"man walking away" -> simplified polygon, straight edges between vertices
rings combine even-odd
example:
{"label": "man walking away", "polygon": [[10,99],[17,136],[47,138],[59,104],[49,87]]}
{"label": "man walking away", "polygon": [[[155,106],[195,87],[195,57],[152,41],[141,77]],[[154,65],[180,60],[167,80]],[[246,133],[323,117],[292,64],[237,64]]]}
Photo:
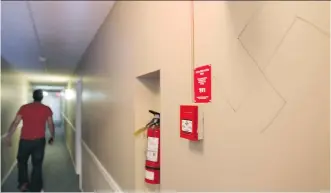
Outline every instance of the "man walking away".
{"label": "man walking away", "polygon": [[[43,96],[43,90],[35,90],[33,93],[34,102],[24,105],[20,108],[15,118],[10,127],[6,137],[5,136],[5,141],[10,147],[11,143],[11,138],[21,120],[23,120],[23,126],[21,132],[17,157],[18,167],[18,181],[19,185],[18,188],[22,191],[41,192],[43,187],[42,170],[42,166],[44,157],[44,153],[46,141],[45,136],[45,127],[47,122],[51,137],[47,143],[52,144],[54,139],[54,125],[52,117],[52,113],[51,109],[47,106],[41,103]],[[28,160],[31,154],[32,159],[32,163],[33,167],[31,176],[31,180],[29,183],[28,170]]]}

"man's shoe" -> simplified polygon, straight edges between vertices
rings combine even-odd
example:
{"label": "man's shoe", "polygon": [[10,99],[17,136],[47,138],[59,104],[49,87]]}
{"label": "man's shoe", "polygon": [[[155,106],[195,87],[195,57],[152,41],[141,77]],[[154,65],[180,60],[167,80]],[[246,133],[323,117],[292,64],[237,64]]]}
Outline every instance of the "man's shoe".
{"label": "man's shoe", "polygon": [[24,183],[24,184],[18,186],[18,189],[22,192],[27,192],[28,190],[28,183]]}

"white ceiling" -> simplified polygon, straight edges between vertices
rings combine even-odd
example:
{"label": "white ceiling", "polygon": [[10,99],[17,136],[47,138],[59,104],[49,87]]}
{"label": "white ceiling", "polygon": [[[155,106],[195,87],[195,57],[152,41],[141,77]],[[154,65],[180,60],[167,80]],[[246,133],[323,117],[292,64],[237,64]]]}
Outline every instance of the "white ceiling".
{"label": "white ceiling", "polygon": [[[81,57],[93,39],[96,33],[113,6],[115,1],[1,1],[1,56],[16,68],[35,72],[45,70],[45,66],[47,71],[53,73],[72,73],[75,69]],[[46,62],[39,61],[40,56],[47,58]]]}

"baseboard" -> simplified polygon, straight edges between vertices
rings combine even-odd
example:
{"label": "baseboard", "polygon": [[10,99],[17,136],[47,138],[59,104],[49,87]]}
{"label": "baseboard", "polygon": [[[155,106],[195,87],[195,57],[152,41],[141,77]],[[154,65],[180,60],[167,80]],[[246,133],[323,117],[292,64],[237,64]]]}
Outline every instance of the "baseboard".
{"label": "baseboard", "polygon": [[3,186],[3,185],[6,181],[10,175],[13,171],[16,165],[17,165],[17,161],[15,160],[14,162],[7,173],[6,174],[1,180],[1,186]]}
{"label": "baseboard", "polygon": [[[74,160],[73,156],[67,143],[66,141],[65,143],[68,151],[73,165],[76,173],[77,174],[75,161]],[[70,121],[65,115],[63,112],[61,113],[66,122],[69,124],[71,129],[75,132],[76,132],[76,130],[73,125]]]}
{"label": "baseboard", "polygon": [[67,149],[68,152],[70,157],[75,170],[76,175],[77,174],[75,162],[73,156],[67,143],[65,142]]}
{"label": "baseboard", "polygon": [[112,188],[113,192],[121,193],[123,192],[119,185],[118,184],[114,179],[108,172],[92,151],[82,139],[82,145],[91,157],[93,161],[96,165],[99,170],[103,175],[104,178],[111,188]]}
{"label": "baseboard", "polygon": [[[117,183],[108,172],[101,163],[96,156],[83,140],[80,142],[82,143],[82,147],[85,148],[85,149],[91,157],[93,161],[96,165],[100,172],[103,176],[105,180],[114,191],[115,192],[119,193],[123,192],[119,185]],[[63,112],[62,115],[65,120],[70,126],[73,131],[76,132],[76,129],[70,121],[65,115]],[[68,150],[73,164],[76,170],[76,168],[75,163],[69,148],[68,145],[66,145]],[[80,187],[81,191],[84,192],[83,187]]]}
{"label": "baseboard", "polygon": [[[6,181],[10,175],[17,164],[17,161],[15,160],[9,170],[6,174],[1,180],[1,186],[3,186],[3,185]],[[17,128],[17,130],[21,130],[23,125],[23,124],[21,121]],[[6,134],[5,134],[1,136],[1,140],[2,140],[8,135]]]}

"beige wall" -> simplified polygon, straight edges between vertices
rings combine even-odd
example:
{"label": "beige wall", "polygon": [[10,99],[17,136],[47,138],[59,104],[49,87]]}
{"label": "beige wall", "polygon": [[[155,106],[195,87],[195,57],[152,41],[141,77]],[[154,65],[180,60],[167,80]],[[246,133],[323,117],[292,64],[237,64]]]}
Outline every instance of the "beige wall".
{"label": "beige wall", "polygon": [[[144,189],[144,137],[133,138],[132,132],[149,120],[148,108],[161,109],[162,119],[161,189],[183,191],[318,191],[322,189],[329,189],[329,116],[329,2],[229,2],[223,1],[203,2],[194,2],[194,61],[192,57],[192,17],[191,2],[117,2],[84,56],[77,72],[83,76],[84,87],[82,117],[83,139],[119,185],[125,190]],[[205,117],[205,139],[200,143],[191,143],[179,137],[179,104],[192,103],[192,67],[209,63],[213,65],[213,102],[203,106]],[[84,191],[99,189],[98,183],[89,181],[84,175],[98,178],[93,169],[86,169],[83,173]],[[160,69],[160,90],[157,78],[145,81],[136,78]]]}
{"label": "beige wall", "polygon": [[[65,138],[66,144],[70,155],[74,162],[75,163],[76,163],[75,150],[76,145],[75,144],[76,124],[75,115],[75,109],[76,101],[74,97],[73,99],[67,100],[63,100],[63,110],[64,120]],[[69,82],[67,86],[68,89],[70,89],[74,88],[74,86],[72,82]]]}
{"label": "beige wall", "polygon": [[[128,36],[122,36],[129,31],[122,28],[126,25],[113,27],[112,24],[116,23],[123,24],[120,20],[126,19],[123,17],[108,17],[92,44],[90,46],[87,53],[84,57],[78,73],[85,75],[83,79],[82,129],[82,136],[83,140],[89,147],[108,171],[123,188],[132,190],[134,186],[134,139],[132,134],[134,126],[133,89],[133,76],[134,72],[132,68],[129,43],[129,39],[124,39]],[[86,151],[83,151],[83,187],[84,191],[92,191],[99,188],[96,183],[97,179],[103,177],[90,173],[84,173],[92,170],[85,170],[85,164],[84,160],[92,160],[87,157]],[[127,8],[119,3],[111,14],[115,15],[124,13]],[[90,175],[95,179],[90,181]],[[122,42],[118,45],[114,42]],[[96,169],[91,171],[98,172]],[[93,168],[88,165],[87,168]],[[116,44],[109,44],[113,42]]]}
{"label": "beige wall", "polygon": [[[27,92],[28,86],[26,80],[22,76],[22,75],[14,71],[10,68],[10,64],[1,57],[1,134],[4,135],[8,130],[15,116],[21,105],[27,102],[28,93]],[[12,141],[12,147],[7,147],[2,142],[1,151],[1,178],[3,179],[10,169],[16,160],[16,156],[17,152],[19,135],[21,130],[17,130],[13,136]]]}
{"label": "beige wall", "polygon": [[[162,134],[163,138],[163,158],[162,188],[180,191],[316,191],[329,188],[329,52],[329,20],[329,3],[317,2],[268,2],[263,4],[258,2],[195,2],[195,56],[197,65],[208,63],[213,64],[213,103],[205,106],[205,139],[203,143],[194,145],[178,138],[178,129],[164,129]],[[189,64],[181,65],[168,65],[162,68],[163,74],[162,97],[163,126],[167,128],[178,128],[178,104],[190,102],[188,83],[177,81],[169,75],[175,66],[178,73],[189,75]],[[192,172],[193,166],[197,175],[182,175]],[[176,96],[171,95],[170,89],[178,91]],[[184,87],[188,90],[178,90]],[[188,162],[190,167],[185,167]],[[183,159],[175,159],[179,156]]]}

